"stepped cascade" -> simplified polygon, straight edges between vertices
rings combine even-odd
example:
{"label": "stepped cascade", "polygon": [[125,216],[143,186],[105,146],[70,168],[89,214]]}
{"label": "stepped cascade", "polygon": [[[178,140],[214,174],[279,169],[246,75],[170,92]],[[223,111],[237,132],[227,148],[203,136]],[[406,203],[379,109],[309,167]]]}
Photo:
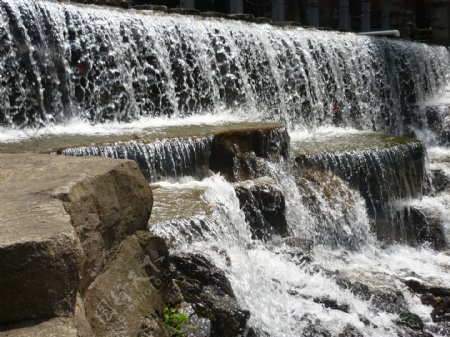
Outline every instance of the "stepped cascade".
{"label": "stepped cascade", "polygon": [[0,205],[0,281],[0,336],[17,336],[256,337],[430,337],[450,337],[450,149],[450,50],[443,46],[352,34],[149,10],[125,9],[43,0],[0,0],[0,187],[0,195],[6,199]]}

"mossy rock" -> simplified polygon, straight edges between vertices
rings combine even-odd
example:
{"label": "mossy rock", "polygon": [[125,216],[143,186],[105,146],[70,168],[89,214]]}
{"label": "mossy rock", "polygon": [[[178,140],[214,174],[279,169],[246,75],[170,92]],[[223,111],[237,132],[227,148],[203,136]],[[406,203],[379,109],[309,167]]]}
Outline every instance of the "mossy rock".
{"label": "mossy rock", "polygon": [[321,153],[338,153],[359,152],[375,150],[386,149],[407,144],[416,143],[421,143],[417,139],[411,138],[398,137],[393,135],[373,132],[354,132],[356,133],[351,133],[334,136],[328,136],[317,138],[313,137],[301,140],[292,140],[291,145],[293,154],[295,157],[304,156],[309,156]]}

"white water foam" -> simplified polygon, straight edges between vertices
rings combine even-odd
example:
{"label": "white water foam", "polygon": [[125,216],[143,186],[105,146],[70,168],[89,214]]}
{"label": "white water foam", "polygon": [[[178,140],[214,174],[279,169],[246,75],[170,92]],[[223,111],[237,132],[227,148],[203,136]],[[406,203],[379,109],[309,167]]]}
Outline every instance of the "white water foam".
{"label": "white water foam", "polygon": [[[30,139],[34,139],[56,135],[60,136],[67,135],[89,135],[128,134],[138,132],[142,132],[142,130],[148,128],[156,131],[160,128],[170,126],[201,125],[206,124],[211,125],[222,124],[231,122],[246,121],[243,117],[234,115],[228,112],[213,114],[195,115],[188,117],[176,117],[172,118],[166,117],[143,117],[138,120],[132,121],[128,123],[120,122],[111,122],[94,124],[89,122],[77,119],[71,121],[65,124],[60,124],[48,125],[39,129],[26,129],[8,128],[0,127],[0,142],[4,143],[9,142],[16,142]],[[249,114],[253,119],[256,115]]]}
{"label": "white water foam", "polygon": [[[334,279],[335,271],[353,281],[358,281],[368,284],[376,290],[400,291],[404,296],[407,309],[419,315],[426,324],[432,325],[430,318],[431,308],[421,304],[419,299],[410,293],[399,278],[414,277],[427,283],[450,287],[450,256],[423,248],[419,249],[400,245],[395,245],[382,249],[369,239],[360,251],[350,252],[341,248],[332,248],[325,246],[316,246],[314,250],[314,261],[309,265],[292,258],[292,248],[277,240],[267,244],[260,241],[251,240],[251,235],[232,185],[227,182],[219,175],[200,181],[185,181],[174,184],[162,183],[165,187],[182,188],[188,186],[200,186],[206,189],[205,199],[221,214],[222,227],[219,235],[213,239],[202,240],[179,245],[172,249],[205,254],[219,267],[224,270],[230,280],[239,303],[251,312],[249,325],[255,328],[264,336],[281,337],[299,336],[309,329],[308,325],[319,326],[336,336],[347,326],[351,325],[368,337],[397,336],[397,327],[394,322],[398,315],[372,306],[371,300],[366,300],[339,286]],[[341,304],[347,305],[348,312],[326,308],[323,304],[314,302],[318,298],[330,298]],[[167,225],[158,228],[157,235],[174,235]],[[362,317],[372,323],[369,327],[362,322]],[[288,207],[301,207],[293,203],[288,203]]]}

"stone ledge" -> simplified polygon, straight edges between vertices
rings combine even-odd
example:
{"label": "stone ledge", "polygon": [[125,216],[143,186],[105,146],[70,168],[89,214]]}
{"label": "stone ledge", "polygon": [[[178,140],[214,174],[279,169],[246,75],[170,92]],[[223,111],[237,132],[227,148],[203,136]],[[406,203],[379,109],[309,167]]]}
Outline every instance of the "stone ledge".
{"label": "stone ledge", "polygon": [[113,256],[121,241],[129,234],[139,229],[145,229],[151,211],[152,193],[133,161],[118,161],[101,158],[77,158],[30,154],[10,155],[0,154],[0,197],[2,201],[0,210],[0,325],[23,320],[69,315],[74,312],[77,293],[81,284],[85,287],[106,267],[109,257]]}
{"label": "stone ledge", "polygon": [[415,244],[415,238],[412,228],[405,228],[406,224],[400,216],[401,209],[396,205],[400,200],[418,197],[422,195],[425,189],[426,179],[425,163],[426,153],[425,146],[419,141],[415,139],[398,137],[379,133],[359,132],[333,136],[315,137],[293,140],[292,145],[292,156],[298,170],[315,170],[332,173],[349,183],[351,187],[359,191],[366,202],[369,216],[374,220],[374,229],[379,239],[389,241],[396,240]]}

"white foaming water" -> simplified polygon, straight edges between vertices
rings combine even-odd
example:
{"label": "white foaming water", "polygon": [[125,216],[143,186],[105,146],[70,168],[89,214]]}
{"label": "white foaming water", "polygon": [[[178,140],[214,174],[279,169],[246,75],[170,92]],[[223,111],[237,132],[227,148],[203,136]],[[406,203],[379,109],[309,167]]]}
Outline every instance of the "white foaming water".
{"label": "white foaming water", "polygon": [[428,155],[429,159],[437,159],[441,158],[450,157],[450,148],[446,147],[429,147],[427,150]]}
{"label": "white foaming water", "polygon": [[[44,137],[56,135],[60,136],[77,134],[84,135],[89,135],[128,134],[138,132],[142,132],[143,129],[150,128],[156,132],[160,128],[170,126],[200,125],[205,124],[212,125],[230,122],[245,121],[243,117],[239,117],[229,112],[221,112],[223,113],[212,114],[196,115],[184,118],[180,117],[143,117],[137,120],[126,123],[116,122],[100,123],[94,124],[84,120],[72,120],[64,124],[60,124],[48,125],[39,129],[26,129],[8,128],[0,127],[0,142],[14,142]],[[248,114],[254,119],[260,117],[256,114]]]}
{"label": "white foaming water", "polygon": [[450,54],[446,47],[342,33],[311,30],[296,27],[284,28],[239,21],[145,12],[116,10],[97,6],[82,6],[51,1],[0,0],[0,27],[5,51],[0,59],[0,97],[4,103],[0,108],[0,123],[4,125],[41,126],[51,123],[61,123],[79,117],[95,122],[114,120],[129,121],[144,115],[189,115],[231,109],[242,116],[249,112],[261,111],[273,120],[282,120],[293,126],[308,126],[339,125],[357,128],[401,133],[409,129],[402,112],[426,100],[448,80]]}
{"label": "white foaming water", "polygon": [[[398,279],[402,277],[414,277],[431,284],[450,285],[450,257],[446,254],[397,245],[382,250],[368,237],[359,251],[350,252],[340,247],[334,248],[318,244],[314,250],[314,261],[308,264],[295,257],[299,250],[276,239],[268,243],[253,240],[232,185],[218,175],[199,181],[184,181],[180,183],[162,183],[165,188],[181,188],[196,186],[206,189],[205,200],[215,208],[217,224],[214,235],[183,243],[183,236],[167,223],[152,230],[167,239],[176,235],[179,239],[172,250],[201,253],[210,258],[216,266],[225,271],[241,306],[251,311],[249,325],[257,330],[262,336],[281,337],[299,336],[313,327],[325,330],[336,336],[350,325],[367,337],[396,336],[398,327],[393,322],[399,315],[385,311],[372,303],[372,299],[365,299],[338,285],[336,275],[346,277],[353,282],[358,281],[369,285],[373,291],[401,291],[405,299],[405,309],[420,315],[426,324],[430,324],[430,307],[423,306],[418,299],[410,294]],[[298,194],[286,191],[286,185],[293,189],[292,181],[288,179],[281,183],[287,198],[287,216],[292,231],[297,235],[308,235],[308,231],[295,230],[296,226],[315,226],[313,213],[303,216],[299,222],[295,208],[305,209]],[[344,311],[325,307],[319,299],[331,299],[345,307]],[[356,214],[363,217],[363,221],[368,221],[364,211],[357,209]]]}
{"label": "white foaming water", "polygon": [[312,139],[319,138],[317,139],[330,138],[344,136],[351,134],[362,134],[366,132],[352,128],[347,128],[332,126],[323,126],[315,128],[298,128],[290,132],[290,137],[292,141],[299,141]]}

